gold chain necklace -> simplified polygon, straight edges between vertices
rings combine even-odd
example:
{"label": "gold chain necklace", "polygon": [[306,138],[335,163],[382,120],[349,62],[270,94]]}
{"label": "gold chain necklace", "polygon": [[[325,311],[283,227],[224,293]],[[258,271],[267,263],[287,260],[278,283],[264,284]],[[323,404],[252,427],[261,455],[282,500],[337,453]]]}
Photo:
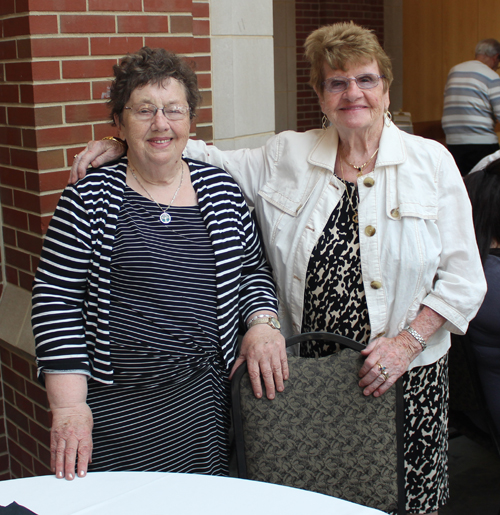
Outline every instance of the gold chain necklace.
{"label": "gold chain necklace", "polygon": [[377,148],[370,158],[363,164],[359,166],[355,165],[351,163],[344,157],[345,162],[350,166],[357,170],[358,171],[357,176],[358,174],[358,177],[362,175],[362,172],[365,167],[371,162],[378,152],[380,148]]}
{"label": "gold chain necklace", "polygon": [[[183,163],[181,160],[181,177],[179,185],[176,190],[170,202],[166,208],[162,208],[160,205],[153,197],[138,178],[134,172],[136,171],[129,163],[128,166],[133,176],[137,182],[150,198],[154,202],[156,203],[158,207],[162,212],[159,218],[163,224],[169,224],[172,218],[168,211],[175,199],[182,185],[184,169]],[[141,174],[137,172],[143,180],[144,180]]]}
{"label": "gold chain necklace", "polygon": [[342,156],[340,156],[340,167],[342,178],[342,182],[343,180],[346,189],[346,193],[348,198],[349,203],[354,213],[352,217],[352,219],[357,225],[358,221],[358,213],[356,208],[355,210],[352,200],[351,196],[349,192],[349,187],[344,177],[342,162],[343,160]]}

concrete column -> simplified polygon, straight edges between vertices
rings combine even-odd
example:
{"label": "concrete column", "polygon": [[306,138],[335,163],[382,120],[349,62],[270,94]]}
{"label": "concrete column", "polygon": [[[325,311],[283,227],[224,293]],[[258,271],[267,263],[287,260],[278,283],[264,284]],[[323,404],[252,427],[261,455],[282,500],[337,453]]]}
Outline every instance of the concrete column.
{"label": "concrete column", "polygon": [[210,6],[211,27],[214,142],[221,149],[233,149],[243,147],[259,147],[275,132],[273,33],[273,0],[212,0]]}

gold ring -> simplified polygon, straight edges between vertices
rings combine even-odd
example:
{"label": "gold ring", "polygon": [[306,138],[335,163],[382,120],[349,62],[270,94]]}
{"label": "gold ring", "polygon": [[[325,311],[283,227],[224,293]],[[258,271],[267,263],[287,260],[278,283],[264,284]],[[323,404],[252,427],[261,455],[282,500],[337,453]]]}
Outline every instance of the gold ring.
{"label": "gold ring", "polygon": [[378,361],[376,364],[378,366],[380,374],[384,379],[385,382],[389,377],[389,375],[386,371],[386,367],[381,365]]}
{"label": "gold ring", "polygon": [[73,157],[75,160],[77,158],[79,154],[75,154]]}

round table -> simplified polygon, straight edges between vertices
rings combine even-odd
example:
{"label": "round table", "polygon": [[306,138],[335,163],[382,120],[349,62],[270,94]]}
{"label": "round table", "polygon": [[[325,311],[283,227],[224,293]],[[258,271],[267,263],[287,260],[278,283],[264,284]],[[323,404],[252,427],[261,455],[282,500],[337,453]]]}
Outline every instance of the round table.
{"label": "round table", "polygon": [[234,478],[193,474],[158,473],[152,472],[107,472],[103,473],[90,473],[84,478],[76,478],[72,481],[48,476],[11,480],[0,482],[0,505],[6,506],[14,501],[39,515],[99,514],[112,515],[164,515],[168,513],[179,515],[265,515],[269,514],[302,515],[309,513],[335,515],[375,515],[383,512],[324,495],[298,489],[265,483]]}

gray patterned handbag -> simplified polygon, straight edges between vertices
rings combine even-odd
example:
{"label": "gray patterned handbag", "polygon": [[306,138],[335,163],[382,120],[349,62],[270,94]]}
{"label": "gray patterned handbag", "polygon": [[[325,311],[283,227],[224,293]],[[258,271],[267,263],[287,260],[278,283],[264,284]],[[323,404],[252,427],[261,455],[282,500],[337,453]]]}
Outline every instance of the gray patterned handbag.
{"label": "gray patterned handbag", "polygon": [[358,372],[364,360],[359,352],[365,347],[356,342],[331,333],[307,333],[287,339],[287,347],[309,340],[325,340],[340,344],[342,351],[323,358],[289,357],[290,378],[285,385],[285,391],[276,395],[273,401],[254,398],[245,365],[239,368],[232,380],[232,409],[239,477],[305,489],[333,496],[388,512],[405,513],[403,445],[403,396],[401,380],[380,398],[364,397],[358,383]]}

